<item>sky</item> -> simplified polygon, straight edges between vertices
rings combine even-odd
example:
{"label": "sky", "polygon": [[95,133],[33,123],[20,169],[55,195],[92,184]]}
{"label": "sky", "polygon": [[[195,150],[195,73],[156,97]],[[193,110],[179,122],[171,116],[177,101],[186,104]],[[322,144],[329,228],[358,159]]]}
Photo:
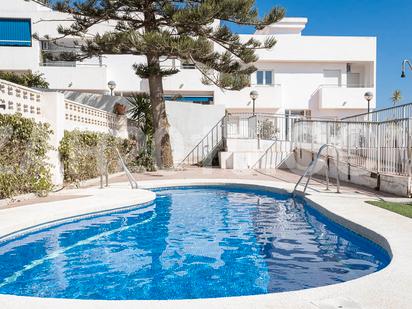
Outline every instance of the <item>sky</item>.
{"label": "sky", "polygon": [[[403,60],[409,58],[412,62],[412,0],[406,0],[256,0],[261,15],[274,6],[281,6],[285,8],[287,17],[307,17],[309,21],[302,35],[363,36],[376,36],[378,45],[377,50],[377,108],[391,106],[391,96],[395,89],[400,89],[403,97],[402,103],[412,102],[412,71],[407,71],[407,78],[401,80],[401,64]],[[234,27],[235,31],[243,33],[253,33],[252,29]]]}

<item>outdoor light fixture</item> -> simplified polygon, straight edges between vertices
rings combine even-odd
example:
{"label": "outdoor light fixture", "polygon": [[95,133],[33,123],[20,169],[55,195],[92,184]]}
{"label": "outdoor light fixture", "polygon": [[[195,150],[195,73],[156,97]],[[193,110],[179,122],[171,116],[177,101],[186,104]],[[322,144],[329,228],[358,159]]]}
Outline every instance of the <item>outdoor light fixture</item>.
{"label": "outdoor light fixture", "polygon": [[113,96],[114,89],[117,87],[115,86],[117,86],[115,81],[109,81],[108,84],[108,88],[109,88],[111,92],[111,96]]}
{"label": "outdoor light fixture", "polygon": [[255,114],[255,102],[259,95],[257,91],[254,90],[250,92],[250,96],[253,102],[253,117]]}
{"label": "outdoor light fixture", "polygon": [[370,101],[373,99],[374,95],[372,92],[369,91],[365,93],[364,96],[365,100],[367,100],[368,104],[368,115],[370,112]]}
{"label": "outdoor light fixture", "polygon": [[412,65],[410,61],[406,59],[402,62],[402,69],[401,78],[405,78],[406,76],[406,65],[407,63],[410,69],[411,71],[412,69]]}

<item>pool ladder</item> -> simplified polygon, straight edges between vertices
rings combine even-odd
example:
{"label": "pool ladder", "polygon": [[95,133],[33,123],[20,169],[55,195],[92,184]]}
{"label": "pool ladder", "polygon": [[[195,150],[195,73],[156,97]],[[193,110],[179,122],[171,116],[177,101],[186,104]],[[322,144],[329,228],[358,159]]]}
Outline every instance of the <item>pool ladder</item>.
{"label": "pool ladder", "polygon": [[126,165],[118,149],[116,147],[116,150],[119,160],[126,175],[130,184],[132,189],[138,189],[138,184],[137,182]]}
{"label": "pool ladder", "polygon": [[[326,149],[331,148],[335,149],[336,153],[336,173],[337,193],[340,193],[339,167],[340,160],[339,159],[339,152],[336,146],[329,144],[324,144],[319,150],[315,159],[310,163],[308,167],[298,181],[295,186],[292,194],[294,198],[296,195],[297,189],[299,185],[303,180],[306,176],[308,178],[304,187],[303,193],[304,195],[310,182],[312,178],[313,173],[321,156],[322,152]],[[329,167],[327,167],[325,171],[326,183],[326,190],[329,190]]]}

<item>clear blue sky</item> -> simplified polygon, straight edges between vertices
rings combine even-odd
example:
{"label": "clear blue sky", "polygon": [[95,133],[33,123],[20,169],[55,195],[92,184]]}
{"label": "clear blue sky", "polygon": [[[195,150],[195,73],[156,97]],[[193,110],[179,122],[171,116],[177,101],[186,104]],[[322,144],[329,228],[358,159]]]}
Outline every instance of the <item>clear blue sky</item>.
{"label": "clear blue sky", "polygon": [[[400,89],[403,96],[402,104],[412,102],[412,71],[408,71],[406,80],[400,78],[402,60],[406,58],[412,59],[412,0],[407,0],[256,0],[261,14],[278,4],[286,9],[288,17],[308,17],[309,22],[303,34],[307,35],[368,36],[376,36],[378,41],[377,70],[377,89],[378,107],[391,106],[390,97],[394,90]],[[239,32],[246,33],[248,29],[234,28]]]}

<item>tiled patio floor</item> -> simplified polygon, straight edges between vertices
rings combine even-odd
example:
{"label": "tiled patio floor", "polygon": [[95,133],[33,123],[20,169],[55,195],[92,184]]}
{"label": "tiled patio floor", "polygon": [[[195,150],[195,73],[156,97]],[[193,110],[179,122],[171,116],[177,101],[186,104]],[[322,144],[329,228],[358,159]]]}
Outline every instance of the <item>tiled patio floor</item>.
{"label": "tiled patio floor", "polygon": [[[218,168],[206,168],[190,167],[177,171],[162,171],[134,174],[137,181],[146,181],[174,179],[238,179],[261,180],[289,183],[295,184],[299,180],[301,172],[282,170],[271,171],[270,175],[254,170],[225,170]],[[65,189],[56,193],[51,193],[48,197],[38,198],[12,203],[7,207],[12,207],[23,206],[37,203],[41,203],[78,198],[83,197],[82,189]],[[353,185],[343,182],[341,189],[342,193],[369,196],[372,198],[378,198],[391,199],[397,197],[365,188]],[[325,181],[318,179],[313,179],[309,186],[312,191],[320,191],[325,192]],[[128,181],[126,175],[110,177],[109,183],[114,184]],[[99,180],[88,182],[87,187],[94,187],[99,186]],[[335,179],[331,179],[330,193],[335,192]]]}

